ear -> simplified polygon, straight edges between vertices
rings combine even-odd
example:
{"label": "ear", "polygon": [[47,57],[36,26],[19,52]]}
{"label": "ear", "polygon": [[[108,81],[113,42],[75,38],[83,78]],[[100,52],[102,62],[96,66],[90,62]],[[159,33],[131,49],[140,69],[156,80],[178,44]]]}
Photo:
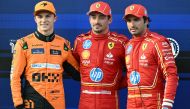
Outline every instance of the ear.
{"label": "ear", "polygon": [[113,23],[112,22],[112,17],[110,17],[109,20],[109,24]]}
{"label": "ear", "polygon": [[57,16],[54,17],[54,22],[56,22],[57,18]]}
{"label": "ear", "polygon": [[148,25],[149,23],[148,19],[147,18],[145,24]]}
{"label": "ear", "polygon": [[36,16],[34,16],[34,20],[37,24]]}

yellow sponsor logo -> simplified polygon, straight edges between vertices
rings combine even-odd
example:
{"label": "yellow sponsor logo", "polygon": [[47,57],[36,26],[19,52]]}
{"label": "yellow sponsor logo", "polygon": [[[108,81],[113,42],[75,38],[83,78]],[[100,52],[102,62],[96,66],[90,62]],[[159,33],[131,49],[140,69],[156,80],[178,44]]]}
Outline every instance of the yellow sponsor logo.
{"label": "yellow sponsor logo", "polygon": [[84,50],[84,52],[83,50],[81,55],[83,59],[89,59],[90,55],[90,52],[88,50]]}
{"label": "yellow sponsor logo", "polygon": [[125,58],[126,65],[127,64],[129,64],[130,56],[131,55],[127,55]]}

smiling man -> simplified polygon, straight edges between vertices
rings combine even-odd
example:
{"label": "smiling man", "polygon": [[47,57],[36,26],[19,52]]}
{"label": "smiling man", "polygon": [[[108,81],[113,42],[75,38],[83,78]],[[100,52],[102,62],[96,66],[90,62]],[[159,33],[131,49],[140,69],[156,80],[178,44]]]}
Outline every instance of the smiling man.
{"label": "smiling man", "polygon": [[125,63],[124,58],[125,54],[125,50],[124,45],[128,40],[126,36],[119,34],[115,32],[110,32],[109,28],[109,24],[111,24],[112,20],[111,8],[108,4],[104,2],[100,1],[94,3],[91,5],[88,13],[89,17],[89,21],[91,26],[91,30],[87,33],[79,35],[75,41],[74,55],[80,63],[81,83],[81,91],[79,105],[79,109],[119,109],[119,103],[118,92],[121,81],[122,75],[122,68]]}
{"label": "smiling man", "polygon": [[[26,36],[18,40],[14,49],[15,53],[14,52],[13,57],[11,71],[11,88],[13,100],[15,108],[20,109],[65,109],[65,102],[63,85],[62,80],[62,75],[64,70],[66,70],[70,73],[75,74],[73,77],[76,79],[80,80],[80,76],[78,70],[79,65],[73,56],[70,49],[70,42],[60,36],[59,36],[54,33],[54,24],[57,18],[56,13],[54,6],[51,2],[46,1],[42,1],[37,3],[34,10],[34,19],[37,25],[37,30],[33,33]],[[25,78],[24,87],[21,82]]]}

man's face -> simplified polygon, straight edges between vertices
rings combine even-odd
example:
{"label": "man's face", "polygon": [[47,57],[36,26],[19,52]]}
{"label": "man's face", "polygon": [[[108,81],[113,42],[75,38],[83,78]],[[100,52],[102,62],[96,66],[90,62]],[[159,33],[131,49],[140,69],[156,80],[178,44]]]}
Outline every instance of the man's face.
{"label": "man's face", "polygon": [[109,29],[109,25],[112,21],[112,20],[111,16],[109,19],[109,17],[98,12],[92,12],[91,14],[90,12],[89,19],[92,29],[92,31],[97,34],[102,34],[106,33]]}
{"label": "man's face", "polygon": [[51,13],[46,11],[41,11],[43,12],[39,12],[35,17],[35,22],[37,23],[37,27],[39,32],[44,32],[53,31],[54,27],[54,23],[56,20],[56,19],[55,15]]}
{"label": "man's face", "polygon": [[139,18],[132,15],[128,15],[126,19],[126,21],[128,28],[129,32],[133,35],[137,35],[135,36],[140,35],[141,35],[146,31],[147,27],[148,21],[145,22],[143,18],[144,17]]}

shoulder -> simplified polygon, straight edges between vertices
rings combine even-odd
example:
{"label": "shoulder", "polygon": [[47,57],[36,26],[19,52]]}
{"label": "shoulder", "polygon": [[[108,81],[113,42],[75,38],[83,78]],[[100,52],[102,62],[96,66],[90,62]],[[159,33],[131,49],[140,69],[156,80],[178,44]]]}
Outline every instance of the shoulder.
{"label": "shoulder", "polygon": [[77,36],[75,40],[78,41],[80,41],[88,39],[92,37],[90,34],[90,32],[86,32],[88,33],[83,33]]}
{"label": "shoulder", "polygon": [[116,41],[123,43],[125,43],[129,41],[128,37],[123,34],[119,34],[115,32],[110,32],[110,36],[108,38],[112,40],[118,42]]}
{"label": "shoulder", "polygon": [[149,39],[155,43],[162,42],[168,42],[168,39],[164,36],[155,32],[151,32],[148,38],[145,39]]}
{"label": "shoulder", "polygon": [[17,40],[17,44],[18,43],[22,44],[27,42],[33,38],[35,37],[33,33],[29,34]]}
{"label": "shoulder", "polygon": [[67,39],[59,35],[55,34],[55,38],[56,40],[64,43],[68,46],[70,46],[70,41]]}

